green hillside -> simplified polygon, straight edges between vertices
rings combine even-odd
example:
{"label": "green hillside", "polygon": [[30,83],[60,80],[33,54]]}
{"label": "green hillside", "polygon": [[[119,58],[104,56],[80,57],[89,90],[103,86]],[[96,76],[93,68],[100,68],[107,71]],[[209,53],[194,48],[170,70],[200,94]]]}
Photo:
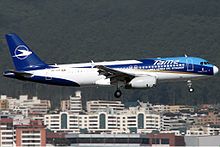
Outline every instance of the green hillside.
{"label": "green hillside", "polygon": [[[4,36],[7,33],[12,32],[17,33],[46,63],[65,63],[84,62],[108,60],[133,59],[155,57],[182,56],[186,54],[190,56],[198,56],[206,59],[220,67],[220,0],[164,0],[158,1],[142,0],[136,1],[132,0],[120,1],[88,0],[40,0],[36,1],[24,0],[20,1],[12,0],[0,1],[0,68],[2,72],[6,69],[13,67]],[[124,90],[123,101],[129,101],[139,99],[155,103],[172,104],[187,104],[216,103],[220,103],[220,75],[216,77],[192,82],[196,91],[192,94],[188,94],[186,83],[182,82],[178,83],[167,83],[158,85],[157,88],[146,90]],[[66,98],[78,88],[50,86],[7,79],[2,76],[0,78],[0,93],[15,97],[21,94],[37,95],[46,99],[54,99],[53,104],[57,106],[60,98]],[[90,88],[80,88],[83,92],[83,97],[87,99],[112,99],[115,87],[109,88]]]}

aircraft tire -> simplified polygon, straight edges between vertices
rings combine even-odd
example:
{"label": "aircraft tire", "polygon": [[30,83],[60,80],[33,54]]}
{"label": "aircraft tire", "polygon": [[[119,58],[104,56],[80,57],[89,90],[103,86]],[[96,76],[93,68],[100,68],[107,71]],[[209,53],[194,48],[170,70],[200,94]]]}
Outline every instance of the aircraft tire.
{"label": "aircraft tire", "polygon": [[121,90],[116,90],[114,94],[114,95],[116,98],[120,98],[122,94]]}
{"label": "aircraft tire", "polygon": [[189,92],[191,93],[194,92],[194,88],[189,88]]}

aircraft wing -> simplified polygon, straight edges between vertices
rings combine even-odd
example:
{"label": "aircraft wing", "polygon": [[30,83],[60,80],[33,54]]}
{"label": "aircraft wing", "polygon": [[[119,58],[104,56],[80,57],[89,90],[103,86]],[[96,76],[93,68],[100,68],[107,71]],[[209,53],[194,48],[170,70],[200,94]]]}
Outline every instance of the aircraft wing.
{"label": "aircraft wing", "polygon": [[106,67],[107,66],[99,65],[94,66],[99,69],[98,70],[98,71],[100,75],[104,75],[106,78],[110,78],[111,84],[113,84],[119,81],[121,81],[127,83],[131,81],[135,76],[136,75],[129,74],[121,71]]}

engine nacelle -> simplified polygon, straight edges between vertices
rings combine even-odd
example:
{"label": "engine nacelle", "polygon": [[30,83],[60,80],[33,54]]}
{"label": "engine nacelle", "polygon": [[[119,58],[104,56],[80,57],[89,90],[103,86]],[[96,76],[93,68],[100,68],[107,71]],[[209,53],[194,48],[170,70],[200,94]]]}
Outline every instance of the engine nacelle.
{"label": "engine nacelle", "polygon": [[95,82],[95,84],[105,86],[110,86],[111,84],[110,79],[108,78],[106,79],[100,79]]}
{"label": "engine nacelle", "polygon": [[128,85],[127,84],[126,88],[150,88],[156,85],[156,78],[154,77],[148,76],[144,76],[146,77],[136,77],[130,81]]}

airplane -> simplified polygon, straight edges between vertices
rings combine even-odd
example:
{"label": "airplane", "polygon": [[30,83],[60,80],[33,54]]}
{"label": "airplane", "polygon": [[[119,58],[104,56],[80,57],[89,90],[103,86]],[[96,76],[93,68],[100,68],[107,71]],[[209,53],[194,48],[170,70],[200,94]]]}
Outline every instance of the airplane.
{"label": "airplane", "polygon": [[136,60],[131,60],[95,62],[70,64],[47,64],[40,59],[16,34],[11,33],[5,35],[8,45],[10,53],[12,57],[15,68],[15,70],[7,70],[2,74],[6,77],[27,81],[56,85],[77,87],[84,86],[100,85],[103,86],[116,86],[116,90],[114,94],[115,97],[118,98],[122,96],[121,88],[132,89],[147,88],[145,89],[155,87],[158,83],[162,82],[177,81],[186,81],[188,86],[189,92],[193,92],[192,81],[190,81],[194,79],[198,79],[206,77],[210,77],[217,74],[219,70],[217,66],[211,64],[206,60],[201,58],[195,57],[190,57],[186,55],[182,57],[152,58]]}

